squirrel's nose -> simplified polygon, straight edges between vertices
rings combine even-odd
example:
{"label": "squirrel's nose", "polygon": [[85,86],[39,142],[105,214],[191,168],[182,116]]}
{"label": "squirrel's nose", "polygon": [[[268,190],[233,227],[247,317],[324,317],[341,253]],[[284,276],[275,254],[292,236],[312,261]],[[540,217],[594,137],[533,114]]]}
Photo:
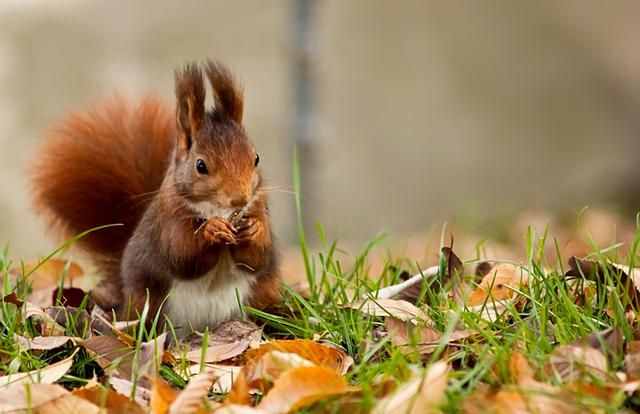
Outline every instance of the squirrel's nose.
{"label": "squirrel's nose", "polygon": [[236,208],[244,207],[247,203],[248,202],[248,198],[244,195],[240,195],[233,198],[231,198],[230,203],[231,207]]}

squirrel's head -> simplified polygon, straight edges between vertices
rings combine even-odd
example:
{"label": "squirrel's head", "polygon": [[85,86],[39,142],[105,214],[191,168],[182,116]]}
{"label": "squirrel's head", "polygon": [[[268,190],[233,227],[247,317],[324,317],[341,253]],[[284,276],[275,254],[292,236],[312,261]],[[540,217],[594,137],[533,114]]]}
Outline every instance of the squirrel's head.
{"label": "squirrel's head", "polygon": [[[261,181],[257,169],[260,158],[242,126],[243,104],[242,93],[235,83],[228,69],[218,63],[209,61],[201,68],[197,63],[189,64],[175,73],[176,103],[177,141],[174,163],[175,185],[179,194],[185,198],[190,206],[205,218],[216,216],[228,217],[234,212],[241,209],[249,203]],[[209,109],[205,107],[205,86],[203,72],[211,85],[214,107]]]}

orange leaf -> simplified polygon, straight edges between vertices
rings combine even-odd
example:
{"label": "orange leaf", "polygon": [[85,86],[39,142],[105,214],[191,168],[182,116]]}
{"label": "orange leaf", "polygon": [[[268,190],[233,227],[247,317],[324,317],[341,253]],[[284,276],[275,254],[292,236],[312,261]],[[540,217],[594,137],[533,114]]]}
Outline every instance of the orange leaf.
{"label": "orange leaf", "polygon": [[257,407],[271,414],[285,413],[297,410],[329,397],[353,391],[357,388],[349,386],[344,377],[333,369],[319,366],[301,367],[292,369],[282,374],[274,384],[273,388],[269,391]]}
{"label": "orange leaf", "polygon": [[[29,275],[29,279],[33,290],[57,287],[63,274],[65,278],[65,286],[71,286],[75,280],[83,276],[84,273],[81,267],[75,263],[64,260],[56,259],[49,259],[38,267],[39,261],[25,263],[24,268],[25,273],[27,274],[37,267],[34,273]],[[12,273],[17,274],[22,274],[22,269],[14,269]],[[67,271],[65,275],[65,268]]]}
{"label": "orange leaf", "polygon": [[375,414],[383,414],[404,413],[411,414],[439,412],[438,407],[445,401],[445,392],[447,385],[448,375],[448,365],[444,362],[437,362],[428,369],[424,376],[417,376],[399,387],[395,392],[379,401],[372,411]]}
{"label": "orange leaf", "polygon": [[486,275],[483,278],[479,285],[470,295],[467,302],[467,306],[478,306],[487,302],[508,300],[513,299],[518,295],[514,289],[519,289],[528,283],[527,273],[518,267],[511,264],[504,263],[496,266]]}
{"label": "orange leaf", "polygon": [[141,414],[146,413],[144,409],[134,401],[130,400],[125,396],[116,392],[111,389],[98,386],[95,386],[90,388],[84,388],[75,390],[71,393],[77,397],[84,399],[92,403],[101,408],[104,408],[110,414]]}
{"label": "orange leaf", "polygon": [[279,351],[287,353],[294,353],[311,362],[317,365],[333,369],[342,374],[346,372],[353,362],[352,358],[339,348],[332,346],[323,344],[309,340],[299,339],[295,340],[278,340],[265,343],[256,349],[248,350],[245,355],[248,364],[255,364],[262,356],[271,351]]}
{"label": "orange leaf", "polygon": [[166,381],[156,377],[153,379],[152,392],[150,404],[152,414],[164,414],[168,413],[170,405],[175,401],[179,393],[171,387]]}
{"label": "orange leaf", "polygon": [[245,369],[241,370],[233,384],[232,388],[225,399],[225,403],[230,404],[249,405],[251,402],[250,388],[246,376]]}

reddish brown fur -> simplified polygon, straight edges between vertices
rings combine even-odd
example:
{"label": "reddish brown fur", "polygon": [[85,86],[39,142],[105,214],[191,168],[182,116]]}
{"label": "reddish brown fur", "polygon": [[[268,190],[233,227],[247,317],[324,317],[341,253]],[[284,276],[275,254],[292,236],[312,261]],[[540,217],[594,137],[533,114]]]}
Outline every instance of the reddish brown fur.
{"label": "reddish brown fur", "polygon": [[50,130],[32,165],[32,186],[36,209],[42,213],[61,238],[69,238],[97,226],[120,223],[125,226],[100,230],[81,239],[77,245],[90,253],[113,272],[112,261],[118,261],[135,227],[162,181],[169,162],[169,156],[174,145],[175,121],[170,110],[157,99],[149,97],[134,107],[121,97],[114,97],[88,113],[72,113]]}
{"label": "reddish brown fur", "polygon": [[[176,73],[176,116],[157,100],[148,97],[134,108],[120,98],[113,99],[92,112],[68,116],[49,136],[34,163],[33,178],[35,205],[65,238],[94,227],[106,224],[123,223],[123,227],[100,230],[79,241],[79,245],[101,263],[107,275],[105,291],[98,291],[95,297],[100,304],[122,310],[123,296],[140,311],[148,290],[153,311],[157,310],[171,286],[171,277],[193,279],[205,274],[216,264],[223,249],[228,249],[238,266],[246,266],[258,280],[250,299],[251,304],[265,306],[277,300],[279,288],[266,196],[260,195],[235,227],[222,218],[202,217],[193,204],[204,201],[223,208],[241,208],[251,199],[261,180],[255,167],[256,153],[242,126],[242,96],[227,69],[209,61],[204,70],[214,90],[215,109],[207,112],[204,106],[205,90],[201,68],[193,63]],[[198,159],[203,159],[209,169],[209,174],[200,174],[194,167]],[[199,235],[195,231],[203,219],[211,219]]]}

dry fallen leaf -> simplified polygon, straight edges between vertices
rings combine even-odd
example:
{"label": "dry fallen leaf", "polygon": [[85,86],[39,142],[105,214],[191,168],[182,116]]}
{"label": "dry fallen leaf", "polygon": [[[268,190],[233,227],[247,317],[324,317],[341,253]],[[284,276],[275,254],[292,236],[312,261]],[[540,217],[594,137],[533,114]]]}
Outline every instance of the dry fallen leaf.
{"label": "dry fallen leaf", "polygon": [[293,340],[278,340],[267,342],[261,345],[256,349],[249,349],[244,356],[248,366],[254,364],[265,354],[271,351],[278,351],[286,353],[293,353],[317,365],[332,368],[342,374],[346,373],[349,368],[353,363],[353,359],[342,350],[332,345],[324,344],[309,340],[299,339]]}
{"label": "dry fallen leaf", "polygon": [[356,309],[364,313],[372,316],[389,317],[394,317],[403,321],[410,321],[416,325],[419,320],[428,322],[430,319],[422,310],[409,302],[403,300],[389,299],[383,299],[367,298],[347,305],[348,308]]}
{"label": "dry fallen leaf", "polygon": [[67,394],[57,399],[49,401],[36,409],[35,414],[100,414],[100,408],[94,404],[86,400],[71,394]]}
{"label": "dry fallen leaf", "polygon": [[572,257],[569,260],[570,269],[566,272],[565,276],[570,279],[585,279],[594,282],[599,285],[605,285],[609,282],[613,282],[618,286],[622,286],[626,288],[625,294],[628,296],[630,302],[628,308],[631,309],[637,309],[640,305],[640,269],[634,268],[631,269],[627,266],[614,263],[603,264],[600,262]]}
{"label": "dry fallen leaf", "polygon": [[372,414],[384,414],[405,413],[409,414],[430,413],[439,412],[439,407],[445,400],[445,392],[447,385],[448,367],[445,362],[440,361],[429,367],[424,376],[418,375],[406,383],[401,385],[397,390],[388,396],[380,400],[373,409]]}
{"label": "dry fallen leaf", "polygon": [[354,361],[343,351],[335,347],[308,340],[279,340],[262,344],[259,348],[250,350],[245,353],[246,364],[242,369],[235,382],[226,400],[227,403],[242,404],[247,404],[251,401],[250,391],[256,388],[265,393],[272,381],[278,382],[282,375],[300,367],[313,368],[322,367],[333,371],[340,377],[346,372]]}
{"label": "dry fallen leaf", "polygon": [[[212,370],[216,378],[216,380],[213,385],[212,392],[220,394],[227,394],[231,389],[235,380],[238,376],[243,367],[239,366],[214,364],[206,364],[207,369]],[[194,364],[190,366],[188,371],[189,375],[196,375],[200,372],[201,364]]]}
{"label": "dry fallen leaf", "polygon": [[517,295],[516,291],[527,285],[528,279],[527,273],[520,268],[508,263],[503,263],[496,266],[488,273],[483,278],[476,289],[472,291],[467,301],[468,307],[479,306],[486,302],[497,301],[501,301],[514,299]]}
{"label": "dry fallen leaf", "polygon": [[[442,340],[443,334],[425,324],[421,324],[416,326],[409,322],[404,322],[395,318],[389,317],[385,319],[385,327],[392,343],[399,348],[402,353],[409,354],[416,351],[422,354],[430,354],[438,347],[441,340]],[[447,339],[447,343],[450,344],[472,336],[474,332],[467,330],[454,330]]]}
{"label": "dry fallen leaf", "polygon": [[279,414],[286,413],[303,408],[323,399],[353,391],[355,387],[349,386],[343,376],[333,369],[318,366],[300,367],[289,370],[280,376],[272,388],[261,401],[258,408],[272,414]]}
{"label": "dry fallen leaf", "polygon": [[289,353],[278,351],[269,351],[260,358],[254,367],[251,378],[248,378],[250,384],[257,380],[265,380],[273,383],[282,374],[290,369],[306,366],[314,366],[314,364],[308,360],[294,353]]}
{"label": "dry fallen leaf", "polygon": [[106,336],[94,336],[86,340],[79,342],[85,349],[96,358],[96,362],[104,369],[111,370],[115,376],[126,379],[130,379],[135,372],[138,377],[156,372],[160,364],[160,360],[165,356],[164,347],[164,343],[166,339],[166,333],[159,336],[154,340],[146,343],[141,344],[138,352],[127,343],[118,337]]}
{"label": "dry fallen leaf", "polygon": [[0,390],[0,412],[5,413],[25,411],[30,408],[36,408],[52,400],[58,399],[65,395],[70,394],[67,390],[61,386],[56,384],[30,384],[16,383]]}
{"label": "dry fallen leaf", "polygon": [[75,343],[78,339],[73,337],[65,336],[48,336],[46,337],[40,336],[32,338],[26,338],[19,335],[15,335],[15,340],[20,346],[21,350],[50,350],[61,347],[70,341]]}
{"label": "dry fallen leaf", "polygon": [[174,389],[164,380],[156,376],[152,381],[152,385],[150,405],[151,411],[152,414],[167,414],[171,405],[176,399],[178,395],[178,391]]}
{"label": "dry fallen leaf", "polygon": [[88,401],[99,407],[104,409],[110,414],[142,414],[146,412],[139,404],[125,396],[111,389],[100,386],[92,386],[94,387],[77,389],[72,392],[73,395]]}
{"label": "dry fallen leaf", "polygon": [[27,319],[31,318],[39,322],[40,332],[42,336],[64,336],[65,329],[41,308],[29,302],[25,302],[23,307],[24,311],[24,318]]}
{"label": "dry fallen leaf", "polygon": [[[209,335],[207,348],[204,357],[204,362],[209,363],[224,361],[239,355],[253,344],[258,344],[262,335],[262,329],[250,321],[233,320],[224,323],[219,326]],[[187,358],[191,361],[196,362],[200,362],[202,357],[202,351],[199,347],[187,353]]]}
{"label": "dry fallen leaf", "polygon": [[169,414],[192,414],[209,412],[210,410],[205,408],[205,400],[209,405],[213,405],[207,399],[207,395],[209,390],[212,386],[215,376],[214,370],[206,369],[203,372],[191,378],[187,386],[177,397],[169,407]]}
{"label": "dry fallen leaf", "polygon": [[[120,394],[127,396],[131,396],[132,392],[134,392],[134,383],[128,380],[115,377],[111,377],[109,380],[109,384]],[[147,388],[141,384],[136,384],[135,388],[135,392],[134,399],[140,406],[147,407],[150,405],[152,394],[151,390]]]}
{"label": "dry fallen leaf", "polygon": [[640,340],[633,340],[627,343],[626,352],[624,359],[624,364],[625,372],[627,376],[628,380],[633,381],[640,380]]}
{"label": "dry fallen leaf", "polygon": [[566,382],[572,382],[585,377],[592,377],[604,380],[608,377],[608,365],[606,356],[600,350],[584,345],[563,345],[554,349],[549,358],[546,368],[550,375],[554,375]]}
{"label": "dry fallen leaf", "polygon": [[533,370],[526,359],[521,353],[516,351],[511,356],[509,367],[511,376],[515,381],[517,385],[506,385],[497,389],[491,388],[485,384],[479,384],[475,392],[463,402],[463,412],[467,414],[478,414],[487,412],[503,414],[534,414],[541,413],[564,414],[576,414],[585,412],[585,407],[578,403],[575,392],[540,382],[535,380]]}
{"label": "dry fallen leaf", "polygon": [[507,312],[510,305],[516,306],[520,304],[524,297],[517,292],[529,283],[526,271],[520,267],[504,263],[493,267],[490,272],[483,277],[477,288],[472,291],[466,301],[466,306],[472,311],[479,312],[481,318],[491,322],[495,321],[502,315]]}
{"label": "dry fallen leaf", "polygon": [[64,376],[70,369],[73,363],[73,359],[78,350],[76,349],[72,355],[60,361],[45,367],[41,369],[32,371],[12,374],[0,377],[0,387],[4,387],[8,385],[31,383],[52,384]]}

